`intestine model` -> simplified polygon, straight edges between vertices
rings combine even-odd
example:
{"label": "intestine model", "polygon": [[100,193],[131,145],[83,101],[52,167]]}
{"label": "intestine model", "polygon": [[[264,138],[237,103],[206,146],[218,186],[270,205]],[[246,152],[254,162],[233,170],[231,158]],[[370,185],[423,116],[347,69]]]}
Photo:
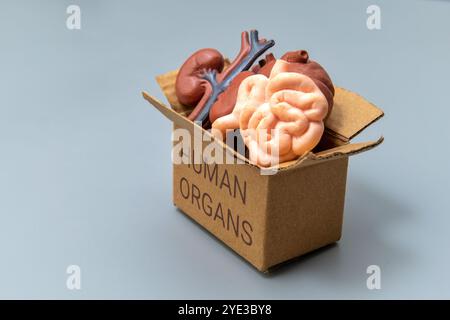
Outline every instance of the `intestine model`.
{"label": "intestine model", "polygon": [[227,130],[239,129],[249,150],[249,156],[251,161],[261,166],[268,166],[295,159],[313,149],[319,142],[324,131],[324,120],[331,110],[333,101],[334,88],[326,71],[317,63],[309,60],[307,52],[302,50],[288,53],[274,63],[269,76],[257,74],[246,77],[240,84],[235,105],[232,112],[215,120],[212,125],[212,132],[218,137],[224,138]]}

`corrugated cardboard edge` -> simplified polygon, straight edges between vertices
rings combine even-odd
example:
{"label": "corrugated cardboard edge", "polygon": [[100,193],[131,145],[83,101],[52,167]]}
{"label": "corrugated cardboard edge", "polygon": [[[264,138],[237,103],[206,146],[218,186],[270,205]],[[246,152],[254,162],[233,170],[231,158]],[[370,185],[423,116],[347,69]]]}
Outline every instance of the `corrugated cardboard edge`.
{"label": "corrugated cardboard edge", "polygon": [[349,156],[364,152],[370,150],[379,145],[384,141],[384,137],[382,135],[378,140],[358,143],[348,144],[340,146],[324,151],[320,152],[315,155],[317,159],[323,160],[345,156]]}
{"label": "corrugated cardboard edge", "polygon": [[281,171],[291,169],[298,167],[303,167],[309,165],[317,164],[325,161],[337,159],[343,157],[347,157],[355,155],[372,149],[379,145],[384,141],[384,137],[382,136],[376,140],[358,143],[352,143],[346,144],[314,154],[313,153],[309,153],[305,156],[299,159],[291,161],[286,162],[279,165],[279,170]]}
{"label": "corrugated cardboard edge", "polygon": [[326,133],[336,137],[344,142],[348,142],[364,130],[364,129],[384,116],[384,112],[373,104],[358,94],[343,88],[335,87],[334,105],[331,114],[325,121]]}

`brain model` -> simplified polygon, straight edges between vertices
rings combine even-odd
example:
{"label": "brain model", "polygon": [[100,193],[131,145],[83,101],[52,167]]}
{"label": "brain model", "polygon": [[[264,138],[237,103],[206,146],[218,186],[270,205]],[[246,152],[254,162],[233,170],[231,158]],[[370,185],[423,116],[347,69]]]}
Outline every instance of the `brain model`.
{"label": "brain model", "polygon": [[227,130],[239,129],[249,150],[249,156],[251,161],[265,167],[298,158],[314,148],[319,142],[324,130],[324,120],[329,113],[333,102],[334,88],[326,71],[317,63],[309,60],[306,51],[287,52],[280,60],[273,61],[269,77],[262,74],[256,74],[246,77],[239,85],[235,105],[231,113],[217,118],[212,125],[212,133],[218,137],[225,138]]}

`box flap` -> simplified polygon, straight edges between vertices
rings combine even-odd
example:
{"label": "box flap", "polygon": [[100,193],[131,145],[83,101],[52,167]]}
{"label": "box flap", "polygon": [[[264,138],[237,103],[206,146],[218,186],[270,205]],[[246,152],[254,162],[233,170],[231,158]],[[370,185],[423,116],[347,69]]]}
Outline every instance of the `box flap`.
{"label": "box flap", "polygon": [[315,156],[317,159],[321,159],[334,158],[340,156],[349,156],[363,152],[372,149],[380,144],[384,141],[384,137],[381,136],[378,140],[358,143],[351,143],[343,145],[330,149],[316,153]]}
{"label": "box flap", "polygon": [[282,163],[278,166],[279,170],[290,170],[295,168],[304,167],[310,165],[317,164],[324,161],[346,157],[354,155],[373,149],[384,141],[384,137],[381,137],[377,140],[372,141],[357,143],[350,143],[316,153],[311,152],[300,158],[295,160],[289,161]]}
{"label": "box flap", "polygon": [[357,94],[342,88],[335,87],[334,105],[329,117],[325,121],[326,132],[338,138],[343,141],[349,141],[368,126],[379,119],[384,115],[383,111]]}
{"label": "box flap", "polygon": [[175,91],[175,83],[178,72],[178,70],[175,70],[162,75],[156,76],[156,80],[162,90],[168,101],[171,107],[177,112],[183,115],[183,116],[187,116],[190,112],[191,108],[185,106],[180,103],[177,98]]}
{"label": "box flap", "polygon": [[[335,87],[335,93],[333,110],[325,121],[326,133],[335,137],[346,143],[358,134],[371,124],[376,121],[384,115],[383,111],[357,94],[343,88]],[[191,112],[191,108],[182,105],[178,100],[175,93],[175,83],[178,70],[175,70],[162,75],[157,76],[156,80],[161,88],[169,103],[174,110],[182,115],[186,116]]]}
{"label": "box flap", "polygon": [[179,126],[188,129],[202,130],[204,135],[208,135],[210,139],[219,144],[229,155],[243,163],[250,164],[251,166],[255,166],[249,163],[249,160],[242,155],[237,152],[229,146],[223,142],[214,138],[211,133],[205,130],[200,126],[181,115],[169,107],[165,105],[157,99],[144,91],[142,94],[144,98],[166,117],[174,123]]}
{"label": "box flap", "polygon": [[[339,146],[316,153],[310,152],[298,159],[282,163],[277,168],[260,168],[272,170],[274,169],[281,170],[285,170],[292,169],[318,163],[326,160],[349,156],[369,150],[384,142],[382,136],[378,140],[360,143],[349,143],[350,140],[362,131],[368,126],[379,119],[384,115],[383,111],[357,94],[343,88],[335,87],[335,93],[333,110],[325,122],[326,130],[325,134],[330,138],[336,141],[340,141]],[[202,128],[185,117],[190,113],[191,108],[182,105],[178,100],[175,93],[175,83],[178,69],[156,77],[158,83],[172,108],[166,106],[158,100],[147,93],[143,92],[143,97],[147,100],[163,114],[169,119],[181,127],[188,128],[194,126],[198,129]],[[259,167],[253,163],[221,141],[216,140],[228,153],[242,162],[253,167]]]}
{"label": "box flap", "polygon": [[[315,153],[310,152],[303,156],[295,160],[285,162],[274,168],[260,168],[264,170],[287,170],[314,164],[324,161],[352,155],[367,151],[375,147],[383,142],[384,138],[380,136],[379,140],[359,143],[348,143],[329,149]],[[200,126],[191,121],[165,105],[157,99],[146,92],[142,92],[143,97],[159,111],[170,120],[176,124],[184,128],[190,128],[195,126],[197,130],[203,130]],[[214,141],[220,144],[228,154],[238,159],[242,163],[258,168],[256,164],[252,163],[246,158],[227,145],[223,142],[215,139],[208,131],[204,130],[204,134],[209,134]]]}
{"label": "box flap", "polygon": [[179,113],[165,105],[157,99],[146,92],[144,91],[142,94],[144,98],[166,117],[173,122],[183,127],[195,125],[194,123],[185,117],[184,116],[180,116]]}

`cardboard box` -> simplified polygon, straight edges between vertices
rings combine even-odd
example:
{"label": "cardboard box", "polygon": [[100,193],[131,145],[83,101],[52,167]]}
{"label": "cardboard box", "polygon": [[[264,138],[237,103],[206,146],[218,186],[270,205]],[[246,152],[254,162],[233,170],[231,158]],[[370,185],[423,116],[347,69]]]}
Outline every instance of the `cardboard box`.
{"label": "cardboard box", "polygon": [[[224,152],[224,157],[231,157],[242,164],[209,164],[208,158],[203,160],[207,163],[193,164],[173,164],[173,203],[182,211],[226,244],[260,271],[267,272],[271,267],[337,241],[341,238],[348,162],[349,156],[369,150],[383,142],[382,137],[375,141],[359,143],[350,143],[351,139],[371,124],[383,116],[383,111],[356,94],[341,88],[336,88],[334,107],[326,122],[326,131],[318,147],[312,152],[299,159],[281,164],[267,171],[252,164],[243,156],[221,141],[213,140],[213,144]],[[158,77],[157,80],[172,107],[167,106],[143,91],[143,95],[153,106],[174,123],[174,129],[182,128],[189,131],[192,137],[199,133],[211,138],[209,133],[183,116],[185,111],[176,98],[174,87],[177,70]],[[193,146],[196,138],[192,138],[191,149],[182,151],[184,157],[194,157]],[[201,146],[203,151],[210,142],[202,141]]]}

